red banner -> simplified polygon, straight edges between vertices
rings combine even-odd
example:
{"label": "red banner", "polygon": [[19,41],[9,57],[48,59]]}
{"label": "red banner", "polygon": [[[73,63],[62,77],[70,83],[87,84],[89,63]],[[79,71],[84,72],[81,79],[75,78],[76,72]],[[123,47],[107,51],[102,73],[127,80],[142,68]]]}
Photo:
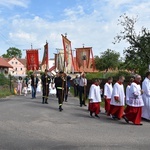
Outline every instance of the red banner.
{"label": "red banner", "polygon": [[39,70],[39,61],[38,50],[26,50],[26,54],[27,64],[27,70]]}
{"label": "red banner", "polygon": [[67,67],[68,65],[68,59],[69,51],[71,51],[71,41],[69,41],[66,37],[62,35],[62,38],[64,50],[64,61],[66,64]]}
{"label": "red banner", "polygon": [[41,64],[44,65],[45,63],[47,68],[48,66],[48,43],[46,41],[46,44],[44,46],[44,50],[43,59]]}
{"label": "red banner", "polygon": [[88,69],[90,60],[91,47],[85,47],[87,48],[82,47],[84,48],[76,48],[76,62],[79,67],[83,66],[85,64],[83,62],[85,61],[86,62],[86,66]]}

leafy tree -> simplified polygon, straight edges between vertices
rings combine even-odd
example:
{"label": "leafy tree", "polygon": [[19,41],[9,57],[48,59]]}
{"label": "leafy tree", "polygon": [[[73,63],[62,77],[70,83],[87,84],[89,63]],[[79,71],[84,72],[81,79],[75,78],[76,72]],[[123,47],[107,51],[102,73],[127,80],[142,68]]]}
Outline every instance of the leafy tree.
{"label": "leafy tree", "polygon": [[109,69],[116,69],[118,67],[119,63],[119,59],[120,55],[119,53],[109,49],[104,52],[100,54],[102,55],[100,57],[96,56],[95,55],[95,60],[96,68],[99,70],[105,70],[107,71]]}
{"label": "leafy tree", "polygon": [[126,68],[131,70],[135,69],[140,73],[142,74],[143,73],[148,69],[148,65],[150,64],[150,31],[144,27],[142,27],[141,31],[138,33],[136,33],[135,29],[135,25],[137,21],[137,17],[135,18],[130,18],[125,14],[121,16],[120,15],[119,24],[123,27],[123,31],[122,31],[115,37],[115,41],[114,44],[118,43],[123,40],[129,43],[131,45],[124,50],[125,58],[125,66]]}
{"label": "leafy tree", "polygon": [[6,58],[10,58],[14,57],[21,58],[22,57],[22,53],[20,49],[14,47],[10,47],[7,51],[7,53],[2,55],[2,57]]}

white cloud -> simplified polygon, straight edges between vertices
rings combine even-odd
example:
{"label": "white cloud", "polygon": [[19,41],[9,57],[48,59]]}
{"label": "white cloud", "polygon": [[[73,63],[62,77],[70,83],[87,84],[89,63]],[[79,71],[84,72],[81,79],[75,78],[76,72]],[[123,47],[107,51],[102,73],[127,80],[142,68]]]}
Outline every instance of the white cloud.
{"label": "white cloud", "polygon": [[0,0],[0,5],[8,7],[18,6],[27,8],[29,1],[30,0]]}
{"label": "white cloud", "polygon": [[[51,22],[40,17],[36,15],[32,15],[33,18],[23,18],[19,15],[9,18],[8,19],[10,29],[9,32],[9,40],[13,43],[18,44],[20,49],[24,49],[30,47],[31,42],[35,48],[43,48],[46,40],[49,42],[50,56],[52,58],[56,48],[62,48],[61,34],[67,33],[69,38],[72,42],[72,48],[82,47],[83,42],[87,46],[93,47],[94,55],[98,55],[104,51],[108,48],[113,49],[120,52],[122,56],[124,47],[126,47],[128,43],[121,42],[120,44],[112,45],[113,39],[120,31],[121,27],[117,26],[117,21],[120,15],[121,15],[125,12],[131,15],[139,15],[139,19],[137,23],[139,27],[144,26],[148,27],[150,26],[149,22],[150,18],[149,19],[150,9],[150,2],[142,2],[135,5],[135,0],[120,1],[114,0],[109,1],[105,0],[106,3],[102,5],[102,1],[95,1],[87,8],[83,6],[79,5],[75,8],[65,9],[63,14],[64,18],[63,20],[55,21]],[[40,56],[42,57],[44,51],[40,51]],[[124,5],[129,6],[123,11]],[[86,9],[90,9],[90,12],[86,13]]]}

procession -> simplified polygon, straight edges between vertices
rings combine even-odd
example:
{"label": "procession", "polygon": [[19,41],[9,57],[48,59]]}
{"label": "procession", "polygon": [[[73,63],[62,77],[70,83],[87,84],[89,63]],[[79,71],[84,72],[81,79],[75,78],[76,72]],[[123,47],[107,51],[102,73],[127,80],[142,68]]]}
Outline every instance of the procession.
{"label": "procession", "polygon": [[[68,75],[61,71],[56,74],[56,76],[50,76],[48,70],[46,69],[43,75],[39,79],[36,73],[33,73],[30,80],[28,80],[27,85],[22,89],[22,93],[24,96],[31,95],[31,99],[36,99],[36,93],[41,93],[41,104],[47,104],[51,105],[51,96],[56,97],[58,104],[58,109],[61,113],[63,110],[63,106],[66,102],[69,103],[70,94],[78,99],[79,103],[79,107],[86,107],[89,112],[89,116],[92,118],[100,118],[102,110],[101,103],[103,101],[105,113],[106,117],[110,117],[114,120],[118,121],[122,119],[128,124],[131,123],[135,125],[142,125],[142,119],[147,119],[145,120],[150,121],[150,92],[150,72],[147,72],[143,81],[140,75],[136,74],[135,76],[131,78],[127,86],[125,88],[124,84],[125,76],[120,76],[117,81],[113,84],[113,78],[109,76],[102,90],[101,86],[102,80],[98,79],[94,79],[88,90],[84,91],[87,87],[88,80],[86,78],[86,74],[82,73],[74,78],[73,79]],[[71,87],[73,89],[73,93],[70,92]],[[18,86],[18,94],[19,90],[20,86]],[[25,82],[26,80],[22,81]]]}

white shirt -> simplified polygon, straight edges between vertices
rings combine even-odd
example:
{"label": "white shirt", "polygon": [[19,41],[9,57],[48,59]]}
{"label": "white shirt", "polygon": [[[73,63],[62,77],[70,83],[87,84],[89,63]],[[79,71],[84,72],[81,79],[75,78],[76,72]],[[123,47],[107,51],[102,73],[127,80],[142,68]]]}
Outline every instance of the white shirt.
{"label": "white shirt", "polygon": [[136,84],[134,81],[131,85],[129,92],[129,103],[128,104],[129,106],[138,107],[144,106],[144,105],[141,93],[141,88],[140,84]]}
{"label": "white shirt", "polygon": [[[125,99],[124,88],[123,84],[118,84],[120,83],[116,82],[113,87],[113,89],[110,103],[111,105],[120,106],[124,106],[125,104]],[[115,96],[118,97],[119,101],[120,102],[116,102],[115,97]]]}
{"label": "white shirt", "polygon": [[85,78],[80,77],[79,82],[79,86],[87,86],[87,79]]}
{"label": "white shirt", "polygon": [[110,83],[105,83],[104,88],[104,96],[108,97],[107,98],[107,99],[111,99],[113,87],[112,89],[112,83],[108,84]]}
{"label": "white shirt", "polygon": [[101,97],[100,90],[100,86],[96,86],[95,84],[92,84],[90,88],[89,94],[88,98],[91,99],[90,103],[94,103],[101,102]]}

